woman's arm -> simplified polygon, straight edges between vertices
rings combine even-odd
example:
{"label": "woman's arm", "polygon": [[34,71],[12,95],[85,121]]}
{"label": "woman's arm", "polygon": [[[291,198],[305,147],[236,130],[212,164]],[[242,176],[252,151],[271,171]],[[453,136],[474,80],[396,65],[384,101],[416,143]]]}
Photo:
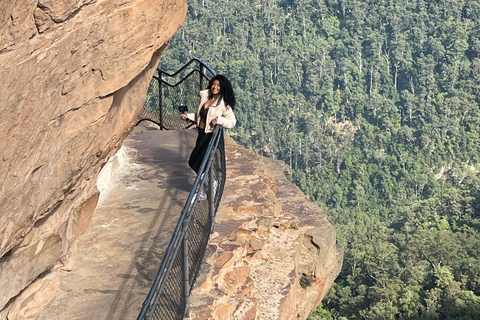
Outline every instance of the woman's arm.
{"label": "woman's arm", "polygon": [[236,118],[234,113],[231,107],[227,106],[225,110],[222,115],[218,117],[216,123],[223,126],[225,128],[230,129],[236,126]]}
{"label": "woman's arm", "polygon": [[181,114],[181,119],[185,121],[190,120],[194,122],[195,122],[195,114],[193,113],[189,113],[187,114]]}
{"label": "woman's arm", "polygon": [[186,115],[188,119],[194,122],[196,122],[196,114],[194,113],[187,113]]}

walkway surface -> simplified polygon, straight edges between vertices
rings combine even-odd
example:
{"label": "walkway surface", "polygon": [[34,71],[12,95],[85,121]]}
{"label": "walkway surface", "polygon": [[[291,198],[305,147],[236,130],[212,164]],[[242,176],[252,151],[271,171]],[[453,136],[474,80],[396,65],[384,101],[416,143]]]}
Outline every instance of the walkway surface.
{"label": "walkway surface", "polygon": [[187,160],[195,142],[196,134],[194,130],[176,132],[155,130],[150,131],[139,125],[124,142],[121,161],[112,163],[116,169],[108,189],[102,195],[90,225],[78,239],[74,269],[69,272],[60,272],[60,287],[53,301],[46,306],[34,319],[41,320],[93,320],[136,319],[155,276],[194,181],[195,175],[187,165]]}

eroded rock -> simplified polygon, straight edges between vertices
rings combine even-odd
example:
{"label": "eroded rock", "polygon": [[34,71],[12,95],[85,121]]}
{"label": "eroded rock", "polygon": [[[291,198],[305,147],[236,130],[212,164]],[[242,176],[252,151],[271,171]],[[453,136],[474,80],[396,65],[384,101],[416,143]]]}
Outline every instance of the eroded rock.
{"label": "eroded rock", "polygon": [[343,250],[337,247],[334,228],[328,221],[323,210],[313,203],[293,184],[287,180],[285,174],[289,172],[288,167],[282,162],[261,157],[227,139],[226,143],[227,163],[227,183],[216,219],[215,233],[211,236],[204,263],[191,298],[190,319],[306,319],[321,301],[340,271],[343,258]]}
{"label": "eroded rock", "polygon": [[99,171],[108,158],[117,150],[134,125],[144,102],[148,86],[168,41],[184,20],[187,8],[186,1],[168,0],[78,0],[74,1],[56,0],[13,0],[0,3],[0,94],[2,101],[0,107],[0,243],[0,310],[15,296],[41,274],[59,261],[69,269],[72,263],[66,260],[74,255],[70,249],[77,236],[88,224],[98,199],[98,192],[95,185]]}

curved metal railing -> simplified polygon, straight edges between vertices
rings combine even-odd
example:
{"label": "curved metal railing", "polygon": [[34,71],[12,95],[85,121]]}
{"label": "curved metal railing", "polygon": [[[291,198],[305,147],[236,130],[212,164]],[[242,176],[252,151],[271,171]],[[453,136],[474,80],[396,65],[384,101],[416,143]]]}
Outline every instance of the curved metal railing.
{"label": "curved metal railing", "polygon": [[[214,218],[219,206],[225,183],[226,173],[223,127],[218,125],[215,130],[202,163],[175,230],[155,279],[137,320],[157,320],[182,319],[188,315],[189,303],[189,297],[199,271],[210,234],[213,230]],[[159,121],[160,128],[167,129],[166,125],[176,128],[183,128],[172,123]],[[180,70],[170,76],[174,76],[185,70],[185,66]],[[199,195],[206,192],[206,198],[202,199]],[[208,66],[204,65],[210,73],[215,74]],[[176,87],[164,81],[159,84],[164,83],[169,86]],[[194,74],[195,70],[186,74],[188,75]],[[178,84],[186,80],[179,80]],[[176,118],[180,118],[177,111]],[[200,79],[205,76],[201,73]],[[162,98],[160,108],[162,110]],[[169,74],[161,71],[165,75]]]}
{"label": "curved metal railing", "polygon": [[203,61],[198,58],[193,58],[176,72],[170,73],[162,69],[157,69],[150,84],[145,103],[137,123],[147,120],[156,124],[163,130],[182,130],[192,125],[182,120],[178,117],[180,113],[178,106],[197,106],[200,101],[198,91],[205,89],[206,81],[209,81],[211,77],[216,75],[215,71]]}

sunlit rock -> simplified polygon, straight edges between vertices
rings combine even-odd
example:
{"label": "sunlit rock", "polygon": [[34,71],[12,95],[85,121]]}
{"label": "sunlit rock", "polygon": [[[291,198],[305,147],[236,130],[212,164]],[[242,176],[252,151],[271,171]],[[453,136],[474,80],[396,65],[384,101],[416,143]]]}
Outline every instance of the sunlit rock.
{"label": "sunlit rock", "polygon": [[227,139],[226,145],[227,161],[227,180],[226,187],[216,219],[215,232],[211,237],[205,256],[205,260],[191,298],[190,319],[306,319],[318,305],[339,273],[342,265],[343,253],[342,249],[337,247],[335,230],[329,222],[323,210],[311,201],[293,184],[286,179],[289,169],[283,162],[261,157]]}
{"label": "sunlit rock", "polygon": [[184,20],[187,8],[186,1],[168,0],[79,0],[75,1],[53,0],[1,1],[0,8],[0,121],[0,239],[0,309],[42,273],[59,262],[68,266],[69,249],[79,233],[88,225],[98,199],[96,185],[97,175],[109,156],[113,155],[132,128],[143,105],[149,83],[168,41]]}

